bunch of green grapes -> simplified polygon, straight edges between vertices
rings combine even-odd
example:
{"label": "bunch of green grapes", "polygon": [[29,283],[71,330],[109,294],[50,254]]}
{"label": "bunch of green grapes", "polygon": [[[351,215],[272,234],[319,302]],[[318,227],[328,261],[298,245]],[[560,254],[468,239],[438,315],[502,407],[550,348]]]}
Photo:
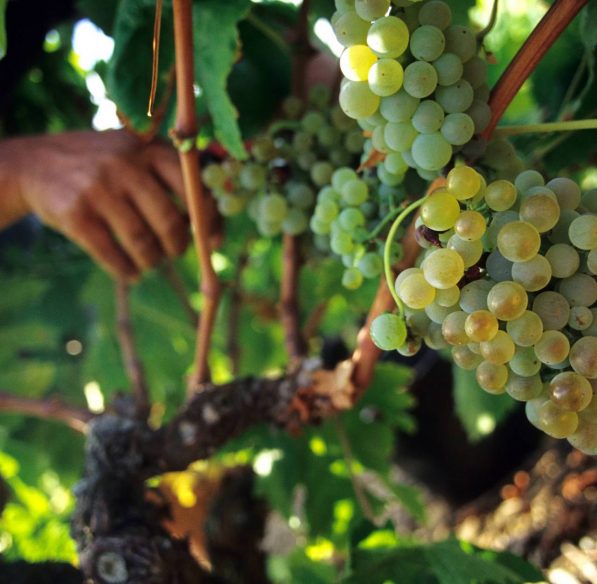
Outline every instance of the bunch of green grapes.
{"label": "bunch of green grapes", "polygon": [[487,103],[489,96],[486,62],[478,56],[479,48],[476,36],[470,28],[453,24],[450,6],[441,0],[419,2],[380,0],[336,0],[336,11],[331,20],[338,40],[345,48],[339,61],[344,78],[338,102],[348,116],[357,120],[360,126],[371,133],[371,144],[374,149],[386,155],[383,166],[394,174],[404,174],[409,167],[415,168],[424,179],[434,178],[453,156],[488,125],[492,114]]}
{"label": "bunch of green grapes", "polygon": [[364,279],[378,277],[382,270],[383,230],[388,218],[397,213],[403,194],[400,184],[403,177],[382,168],[365,170],[359,176],[355,170],[363,151],[364,139],[362,129],[337,106],[331,107],[329,89],[317,87],[311,91],[306,104],[294,97],[287,99],[283,105],[284,119],[274,122],[264,134],[256,138],[249,147],[250,157],[245,162],[227,158],[207,165],[202,174],[203,181],[213,194],[222,215],[229,216],[246,211],[264,237],[273,237],[282,232],[293,236],[311,232],[319,252],[337,256],[346,268],[341,281],[348,290],[360,287]]}
{"label": "bunch of green grapes", "polygon": [[454,362],[463,369],[475,370],[478,383],[487,393],[507,393],[516,400],[525,401],[528,421],[553,437],[566,438],[578,449],[597,455],[597,307],[597,189],[582,194],[578,184],[567,178],[555,178],[546,184],[541,174],[533,170],[520,173],[514,183],[501,179],[488,183],[472,168],[460,165],[449,172],[446,185],[433,191],[422,203],[417,233],[424,250],[419,266],[403,271],[395,280],[395,291],[404,308],[404,319],[394,314],[381,315],[372,325],[371,334],[380,348],[414,352],[422,342],[435,349],[450,346]]}

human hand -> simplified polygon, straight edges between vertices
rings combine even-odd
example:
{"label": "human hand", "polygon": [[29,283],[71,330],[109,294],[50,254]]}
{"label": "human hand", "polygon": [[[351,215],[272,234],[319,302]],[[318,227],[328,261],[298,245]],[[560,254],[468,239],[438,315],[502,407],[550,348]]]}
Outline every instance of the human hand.
{"label": "human hand", "polygon": [[11,220],[30,212],[37,214],[41,221],[61,232],[81,246],[103,267],[114,276],[128,280],[135,280],[141,271],[156,265],[165,255],[172,257],[184,252],[189,240],[188,220],[169,194],[173,193],[183,200],[184,190],[176,152],[167,144],[155,142],[147,144],[125,131],[92,132],[86,131],[12,139],[3,143],[0,153],[0,185],[7,186],[6,174],[12,174],[12,197],[6,196],[0,203],[0,216],[6,206],[6,214]]}

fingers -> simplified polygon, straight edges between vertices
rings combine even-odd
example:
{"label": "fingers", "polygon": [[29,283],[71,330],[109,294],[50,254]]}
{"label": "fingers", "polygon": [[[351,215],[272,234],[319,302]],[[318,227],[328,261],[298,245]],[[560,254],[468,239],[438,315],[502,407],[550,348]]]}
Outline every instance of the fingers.
{"label": "fingers", "polygon": [[114,277],[132,281],[138,278],[139,272],[132,261],[119,244],[115,240],[109,228],[101,218],[89,208],[82,208],[72,220],[66,234],[79,245],[98,263]]}
{"label": "fingers", "polygon": [[97,214],[101,216],[113,232],[124,250],[141,271],[154,266],[163,258],[163,251],[155,234],[145,221],[139,212],[131,202],[117,193],[97,189],[93,198],[90,202]]}
{"label": "fingers", "polygon": [[186,248],[189,242],[189,231],[187,221],[178,208],[165,192],[159,182],[150,175],[138,173],[129,189],[130,196],[136,207],[158,238],[161,246],[168,256],[173,257],[180,255]]}
{"label": "fingers", "polygon": [[158,178],[173,192],[177,195],[182,203],[185,204],[184,186],[178,154],[175,149],[168,145],[163,143],[155,143],[147,146],[147,160]]}

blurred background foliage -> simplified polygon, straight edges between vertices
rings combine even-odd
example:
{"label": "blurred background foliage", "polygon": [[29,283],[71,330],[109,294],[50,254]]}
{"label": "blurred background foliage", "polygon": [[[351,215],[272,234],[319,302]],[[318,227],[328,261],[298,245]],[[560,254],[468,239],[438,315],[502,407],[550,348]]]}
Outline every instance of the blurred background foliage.
{"label": "blurred background foliage", "polygon": [[[483,553],[454,541],[423,547],[410,538],[396,536],[391,523],[375,528],[364,515],[353,486],[364,475],[385,488],[365,494],[376,516],[396,504],[407,512],[414,524],[425,521],[425,509],[417,488],[392,479],[392,456],[397,435],[416,432],[411,395],[405,389],[417,373],[407,364],[381,363],[373,386],[355,410],[295,437],[258,427],[217,454],[224,464],[252,464],[258,478],[258,489],[281,518],[293,544],[270,557],[270,569],[275,582],[333,582],[337,558],[346,559],[352,574],[345,582],[391,581],[397,565],[404,573],[403,583],[467,582],[486,577],[486,562],[493,563],[491,582],[516,582],[537,577],[537,572],[507,555]],[[0,389],[21,395],[40,398],[57,394],[70,402],[99,410],[117,392],[127,388],[116,335],[113,282],[73,245],[30,218],[0,235]],[[42,57],[21,81],[0,123],[2,136],[91,127],[103,129],[117,125],[115,101],[128,124],[143,130],[151,122],[145,115],[150,79],[154,0],[78,0],[79,19],[48,32]],[[296,2],[272,0],[262,2],[197,0],[194,6],[202,56],[196,69],[199,87],[198,109],[203,118],[201,145],[216,137],[232,152],[243,156],[242,140],[262,129],[290,89],[290,52],[287,36],[297,17]],[[0,473],[10,487],[11,497],[0,520],[0,553],[9,559],[77,561],[67,530],[74,499],[70,491],[82,472],[84,438],[59,424],[0,414]],[[260,238],[242,216],[228,221],[224,242],[214,259],[217,273],[228,286],[219,314],[211,360],[215,382],[225,382],[237,375],[269,375],[283,370],[286,360],[277,308],[281,253],[280,241]],[[162,270],[155,270],[131,291],[132,316],[153,399],[152,422],[157,424],[173,414],[184,398],[184,381],[193,357],[194,326]],[[594,115],[596,87],[593,71],[597,24],[594,3],[560,38],[509,108],[503,123],[525,123]],[[352,293],[340,287],[340,265],[312,257],[301,274],[300,295],[303,322],[324,303],[327,307],[312,345],[313,352],[349,350],[375,291],[374,282]],[[515,139],[522,155],[552,177],[561,172],[574,176],[587,188],[597,186],[597,172],[592,167],[597,133],[589,132],[580,141],[565,136],[526,136]],[[491,58],[490,83],[494,83],[549,5],[535,0],[502,0],[496,25],[485,41]],[[454,380],[456,411],[471,441],[486,439],[517,404],[481,393],[471,377],[461,372]],[[173,54],[169,0],[164,1],[158,104],[167,94]],[[333,0],[315,0],[312,8],[313,44],[327,52]],[[174,263],[192,306],[200,311],[202,298],[197,292],[195,253],[191,250]],[[479,29],[488,21],[491,0],[454,0],[451,4],[461,21],[468,15]],[[169,100],[161,131],[165,134],[173,119],[173,102]],[[448,579],[449,568],[460,569],[461,579]]]}

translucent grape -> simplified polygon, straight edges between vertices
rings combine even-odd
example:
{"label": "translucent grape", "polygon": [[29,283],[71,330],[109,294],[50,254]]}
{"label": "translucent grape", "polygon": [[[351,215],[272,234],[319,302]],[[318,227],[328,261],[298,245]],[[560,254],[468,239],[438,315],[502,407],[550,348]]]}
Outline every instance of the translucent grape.
{"label": "translucent grape", "polygon": [[352,179],[344,184],[341,189],[341,196],[343,200],[347,205],[356,206],[360,205],[366,201],[369,193],[367,183],[359,179]]}
{"label": "translucent grape", "polygon": [[597,302],[597,282],[594,277],[587,274],[577,273],[572,276],[564,279],[559,282],[558,289],[560,293],[567,301],[572,306],[585,306],[590,307]]}
{"label": "translucent grape", "polygon": [[566,278],[572,276],[578,269],[580,265],[580,256],[574,247],[570,245],[562,243],[558,243],[551,246],[547,251],[545,255],[551,266],[553,278]]}
{"label": "translucent grape", "polygon": [[403,54],[408,46],[409,40],[409,32],[407,27],[403,20],[394,16],[385,16],[376,20],[371,26],[367,35],[367,44],[378,56],[388,58],[396,58]]}
{"label": "translucent grape", "polygon": [[286,215],[288,208],[286,200],[281,195],[275,194],[271,194],[262,198],[260,204],[260,212],[266,222],[282,222]]}
{"label": "translucent grape", "polygon": [[463,67],[462,62],[458,56],[452,53],[445,52],[436,60],[432,63],[436,71],[438,80],[438,85],[443,86],[449,86],[459,81],[463,73]]}
{"label": "translucent grape", "polygon": [[454,225],[455,233],[462,239],[468,241],[475,241],[481,239],[486,229],[486,224],[484,216],[480,213],[476,211],[467,210],[460,213]]}
{"label": "translucent grape", "polygon": [[291,235],[297,235],[306,231],[309,223],[307,215],[303,211],[291,207],[282,223],[282,231]]}
{"label": "translucent grape", "polygon": [[467,370],[474,370],[483,360],[481,356],[473,353],[467,345],[457,345],[452,347],[451,353],[453,361],[461,368]]}
{"label": "translucent grape", "polygon": [[594,417],[591,419],[582,417],[582,411],[579,417],[579,423],[575,432],[567,437],[568,440],[571,445],[581,451],[589,455],[597,455],[597,422]]}
{"label": "translucent grape", "polygon": [[399,152],[390,152],[386,157],[383,164],[386,170],[391,173],[397,175],[404,174],[408,168],[402,156]]}
{"label": "translucent grape", "polygon": [[559,206],[562,209],[576,209],[579,205],[581,201],[581,191],[578,185],[573,180],[563,177],[553,179],[546,184],[546,187],[550,188],[556,195]]}
{"label": "translucent grape", "polygon": [[590,213],[597,213],[597,189],[593,189],[583,194],[581,201],[582,206]]}
{"label": "translucent grape", "polygon": [[390,0],[355,0],[355,8],[356,12],[362,19],[371,21],[384,16],[390,7]]}
{"label": "translucent grape", "polygon": [[499,329],[496,334],[491,340],[482,342],[480,344],[480,351],[485,360],[495,364],[504,364],[511,360],[515,353],[515,344],[507,333]]}
{"label": "translucent grape", "polygon": [[397,292],[402,301],[409,307],[417,309],[422,309],[433,301],[435,297],[435,288],[427,282],[426,278],[420,273],[407,275],[397,288]]}
{"label": "translucent grape", "polygon": [[560,214],[560,209],[557,201],[546,195],[540,195],[528,196],[522,201],[519,212],[521,220],[525,221],[535,226],[539,233],[543,233],[550,230],[557,224]]}
{"label": "translucent grape", "polygon": [[455,306],[459,299],[460,295],[460,290],[457,286],[453,286],[453,287],[445,289],[440,289],[436,290],[436,294],[435,301],[439,306],[446,307],[450,307]]}
{"label": "translucent grape", "polygon": [[536,375],[541,370],[542,364],[535,354],[535,353],[532,347],[520,347],[516,349],[515,354],[508,364],[509,368],[518,375],[525,377]]}
{"label": "translucent grape", "polygon": [[368,80],[369,86],[372,92],[379,96],[388,96],[397,92],[402,86],[404,74],[401,64],[397,61],[393,59],[385,59],[380,59],[369,69]]}
{"label": "translucent grape", "polygon": [[450,313],[449,313],[443,321],[442,326],[442,334],[447,343],[451,345],[466,345],[469,341],[468,337],[463,326],[468,315],[464,312],[460,311],[455,311]]}
{"label": "translucent grape", "polygon": [[[316,134],[319,129],[325,125],[325,117],[321,112],[317,111],[308,111],[301,120],[301,128],[305,131],[310,134]],[[252,150],[253,154],[255,150],[255,145],[254,145]],[[274,147],[272,142],[270,146],[273,150]],[[257,145],[258,149],[260,145],[258,141]],[[264,155],[265,159],[269,156]]]}
{"label": "translucent grape", "polygon": [[339,193],[344,185],[349,181],[357,178],[357,173],[351,168],[339,168],[333,173],[332,178],[332,187]]}
{"label": "translucent grape", "polygon": [[311,218],[309,222],[309,226],[311,230],[315,234],[320,236],[325,235],[330,233],[331,226],[329,222],[325,222],[314,215]]}
{"label": "translucent grape", "polygon": [[471,117],[465,113],[450,113],[445,119],[441,127],[441,133],[448,142],[453,145],[463,145],[470,141],[475,131],[475,125]]}
{"label": "translucent grape", "polygon": [[343,230],[352,231],[358,227],[365,224],[365,218],[363,214],[359,209],[352,208],[348,208],[341,211],[337,219],[338,222]]}
{"label": "translucent grape", "polygon": [[541,395],[543,388],[543,384],[539,375],[536,374],[531,376],[526,377],[518,375],[514,372],[510,372],[505,388],[506,392],[514,399],[518,401],[522,401],[526,402],[530,400],[535,399]]}
{"label": "translucent grape", "polygon": [[474,33],[467,27],[456,25],[450,25],[444,32],[446,43],[446,51],[456,54],[460,58],[463,63],[469,60],[477,52],[477,43]]}
{"label": "translucent grape", "polygon": [[582,331],[588,328],[593,323],[593,312],[588,307],[580,306],[575,306],[570,309],[568,324],[569,327],[575,330]]}
{"label": "translucent grape", "polygon": [[509,281],[506,281],[495,284],[488,293],[487,302],[487,307],[499,320],[508,321],[513,320],[521,316],[527,308],[528,300],[527,293],[521,285],[515,282]]}
{"label": "translucent grape", "polygon": [[570,350],[570,344],[567,337],[561,332],[556,330],[546,330],[542,335],[540,339],[534,346],[535,354],[540,361],[547,365],[555,365],[560,363],[567,358]]}
{"label": "translucent grape", "polygon": [[536,228],[531,224],[521,221],[513,221],[503,226],[500,230],[497,237],[497,245],[500,252],[503,256],[511,261],[516,262],[528,261],[534,257],[539,250],[541,242],[540,236]]}
{"label": "translucent grape", "polygon": [[318,161],[310,168],[310,176],[313,183],[317,186],[321,187],[329,183],[332,175],[334,171],[334,166],[330,162],[324,161]]}
{"label": "translucent grape", "polygon": [[463,240],[457,235],[453,235],[448,241],[447,248],[457,251],[464,261],[465,270],[478,263],[483,253],[483,245],[480,240],[472,241]]}
{"label": "translucent grape", "polygon": [[537,295],[533,301],[532,310],[541,318],[545,330],[558,330],[564,328],[569,319],[570,307],[566,299],[559,293],[552,291],[546,291]]}
{"label": "translucent grape", "polygon": [[365,278],[371,279],[379,276],[383,269],[383,262],[381,257],[377,253],[369,252],[364,255],[358,262],[357,266]]}
{"label": "translucent grape", "polygon": [[430,64],[423,61],[415,61],[406,67],[404,74],[404,89],[410,95],[416,98],[424,98],[430,95],[436,88],[438,79],[436,69]]}
{"label": "translucent grape", "polygon": [[245,199],[242,197],[228,194],[224,194],[224,195],[218,198],[218,209],[222,215],[227,217],[235,215],[239,213],[244,209],[245,205]]}
{"label": "translucent grape", "polygon": [[461,290],[459,302],[459,305],[463,311],[471,313],[477,310],[487,310],[487,295],[493,284],[485,280],[477,280],[465,285]]}
{"label": "translucent grape", "polygon": [[354,45],[345,49],[342,54],[340,60],[340,68],[344,76],[348,79],[354,81],[366,81],[368,78],[369,71],[373,64],[377,62],[377,57],[369,47],[365,45]]}
{"label": "translucent grape", "polygon": [[431,229],[438,231],[443,231],[452,228],[460,215],[460,207],[456,198],[447,192],[437,191],[427,197],[421,207],[421,217],[424,224]]}
{"label": "translucent grape", "polygon": [[591,384],[585,377],[574,372],[567,371],[559,374],[554,377],[549,384],[548,389],[550,399],[555,405],[564,410],[578,412],[586,408],[593,398],[593,392]]}
{"label": "translucent grape", "polygon": [[487,273],[491,279],[500,282],[508,280],[512,280],[512,268],[514,264],[502,256],[499,252],[499,250],[493,250],[486,259],[485,266]]}
{"label": "translucent grape", "polygon": [[534,292],[545,288],[550,281],[552,274],[551,265],[544,256],[537,254],[530,260],[523,262],[515,262],[512,266],[512,279],[522,285],[528,291]]}
{"label": "translucent grape", "polygon": [[214,163],[208,165],[203,169],[202,174],[202,179],[204,183],[208,188],[213,189],[219,189],[223,187],[225,182],[227,178],[225,170],[218,164],[212,164]]}
{"label": "translucent grape", "polygon": [[379,111],[386,120],[390,122],[402,122],[410,120],[419,105],[420,100],[410,95],[402,89],[395,94],[381,99]]}
{"label": "translucent grape", "polygon": [[526,311],[519,317],[507,322],[506,331],[517,345],[525,347],[530,347],[539,341],[543,333],[543,323],[540,317],[535,313],[531,311]]}
{"label": "translucent grape", "polygon": [[339,99],[340,106],[346,115],[351,118],[365,118],[375,113],[379,105],[380,97],[372,92],[367,82],[348,81],[341,88]]}
{"label": "translucent grape", "polygon": [[421,265],[425,279],[435,288],[444,289],[452,287],[458,284],[464,274],[464,263],[461,257],[457,252],[447,249],[438,249],[432,251],[424,260]]}
{"label": "translucent grape", "polygon": [[333,252],[338,255],[348,254],[352,251],[354,247],[354,243],[350,235],[344,231],[336,230],[332,235],[330,241],[330,246]]}
{"label": "translucent grape", "polygon": [[468,81],[462,79],[451,85],[447,86],[439,86],[435,94],[436,101],[440,104],[447,113],[459,113],[464,112],[472,105],[474,97],[473,89]]}
{"label": "translucent grape", "polygon": [[239,175],[239,182],[242,187],[254,191],[263,188],[266,182],[266,169],[259,164],[251,163],[247,163],[241,168]]}
{"label": "translucent grape", "polygon": [[575,372],[589,379],[593,379],[597,378],[597,337],[593,336],[585,336],[574,343],[570,351],[569,359],[571,365]]}
{"label": "translucent grape", "polygon": [[580,216],[578,212],[570,209],[562,209],[560,215],[559,221],[548,236],[553,243],[570,243],[568,233],[570,225],[576,218]]}
{"label": "translucent grape", "polygon": [[565,411],[558,407],[552,401],[548,400],[539,408],[539,418],[540,428],[547,434],[555,438],[565,438],[575,432],[578,426],[578,415],[574,412]]}
{"label": "translucent grape", "polygon": [[301,209],[309,209],[313,204],[315,197],[313,190],[305,183],[290,183],[287,188],[287,194],[288,200],[292,205]]}
{"label": "translucent grape", "polygon": [[413,32],[410,39],[410,51],[414,58],[423,61],[434,61],[443,53],[445,45],[445,40],[444,35],[440,29],[431,25],[422,25]]}
{"label": "translucent grape", "polygon": [[597,215],[584,214],[574,219],[570,224],[568,234],[570,240],[574,246],[582,250],[589,250],[597,248]]}
{"label": "translucent grape", "polygon": [[448,141],[438,132],[428,134],[421,134],[414,139],[411,150],[413,158],[419,167],[425,170],[439,170],[445,166],[450,160],[452,156],[452,148]]}
{"label": "translucent grape", "polygon": [[321,221],[328,223],[334,220],[338,214],[339,210],[338,205],[334,201],[330,200],[323,200],[318,202],[315,208],[314,212],[314,216]]}
{"label": "translucent grape", "polygon": [[344,271],[342,278],[342,285],[346,288],[350,290],[354,290],[359,288],[362,284],[363,280],[363,275],[358,269],[354,267],[350,267]]}
{"label": "translucent grape", "polygon": [[442,123],[444,120],[444,113],[442,108],[437,102],[430,100],[426,100],[421,102],[412,117],[412,125],[419,133],[430,133],[438,131],[442,127]]}
{"label": "translucent grape", "polygon": [[543,176],[538,172],[534,170],[527,170],[522,172],[516,177],[515,181],[515,185],[519,192],[524,194],[531,188],[537,186],[543,186],[545,183]]}
{"label": "translucent grape", "polygon": [[[449,307],[445,307],[440,305],[434,300],[433,302],[424,307],[425,312],[432,322],[437,323],[441,325],[450,314],[457,311],[459,307],[453,306]],[[437,289],[436,291],[436,297],[437,295]]]}
{"label": "translucent grape", "polygon": [[587,266],[589,271],[593,274],[597,274],[597,249],[593,249],[588,253],[587,258]]}
{"label": "translucent grape", "polygon": [[436,323],[432,322],[429,327],[428,332],[424,339],[425,344],[430,348],[434,350],[439,350],[448,346],[446,342],[443,337],[441,330],[441,325]]}
{"label": "translucent grape", "polygon": [[508,368],[504,365],[491,363],[487,361],[483,361],[478,366],[476,370],[476,379],[480,387],[489,393],[496,394],[504,393],[506,384],[508,379]]}
{"label": "translucent grape", "polygon": [[403,344],[406,339],[407,333],[406,327],[402,318],[394,314],[386,313],[375,318],[371,324],[370,331],[371,337],[376,346],[381,349],[387,351],[396,349]]}
{"label": "translucent grape", "polygon": [[489,341],[494,338],[497,333],[499,328],[499,324],[495,316],[490,312],[486,310],[477,310],[470,313],[465,322],[465,331],[472,342],[482,342]]}
{"label": "translucent grape", "polygon": [[447,187],[450,193],[459,200],[464,200],[469,199],[475,196],[481,187],[481,179],[479,174],[472,168],[465,166],[457,166],[450,171],[447,176]]}
{"label": "translucent grape", "polygon": [[418,20],[421,25],[431,25],[443,30],[449,26],[450,26],[452,19],[451,9],[447,3],[440,0],[432,0],[424,4],[421,7],[418,14]]}
{"label": "translucent grape", "polygon": [[391,149],[400,152],[404,152],[410,149],[414,141],[418,134],[410,121],[406,122],[390,122],[386,124],[384,132],[384,137],[387,144]]}

